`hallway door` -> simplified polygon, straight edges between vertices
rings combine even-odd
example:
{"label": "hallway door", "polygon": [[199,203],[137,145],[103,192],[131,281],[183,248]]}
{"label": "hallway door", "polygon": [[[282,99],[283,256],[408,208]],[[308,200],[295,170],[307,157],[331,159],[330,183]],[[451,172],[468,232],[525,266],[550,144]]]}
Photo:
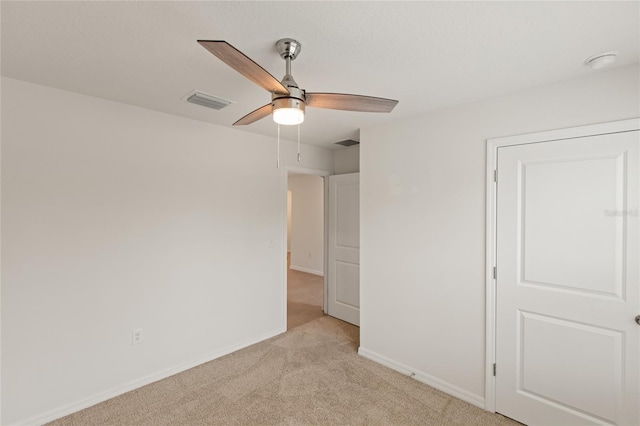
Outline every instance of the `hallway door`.
{"label": "hallway door", "polygon": [[360,296],[359,285],[360,270],[359,195],[359,173],[336,175],[329,177],[329,207],[328,264],[328,314],[355,325],[359,325],[360,319]]}

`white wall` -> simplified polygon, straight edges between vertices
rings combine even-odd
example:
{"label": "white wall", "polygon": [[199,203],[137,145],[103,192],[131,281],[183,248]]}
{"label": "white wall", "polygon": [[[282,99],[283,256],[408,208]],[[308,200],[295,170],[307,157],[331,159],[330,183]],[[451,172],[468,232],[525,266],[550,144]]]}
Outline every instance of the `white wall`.
{"label": "white wall", "polygon": [[[2,78],[2,424],[48,420],[146,382],[284,331],[284,208],[283,169],[275,169],[275,139],[19,81]],[[302,167],[331,170],[332,152],[304,145]],[[294,143],[283,143],[283,163],[298,165]],[[144,341],[134,347],[130,341],[133,328],[144,328]]]}
{"label": "white wall", "polygon": [[334,174],[341,174],[356,173],[360,171],[360,145],[355,145],[350,147],[342,148],[333,151],[334,169]]}
{"label": "white wall", "polygon": [[323,276],[324,262],[324,179],[319,176],[296,174],[290,174],[288,179],[289,189],[292,194],[291,261],[291,269],[307,272]]}
{"label": "white wall", "polygon": [[485,139],[630,118],[640,116],[639,70],[637,65],[593,74],[586,77],[429,114],[361,131],[361,353],[405,372],[416,372],[416,377],[480,405],[484,402],[485,318]]}

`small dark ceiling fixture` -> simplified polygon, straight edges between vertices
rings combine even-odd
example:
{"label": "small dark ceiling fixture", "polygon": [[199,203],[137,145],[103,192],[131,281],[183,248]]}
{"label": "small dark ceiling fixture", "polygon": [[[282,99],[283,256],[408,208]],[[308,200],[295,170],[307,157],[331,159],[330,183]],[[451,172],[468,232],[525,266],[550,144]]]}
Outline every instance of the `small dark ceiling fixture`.
{"label": "small dark ceiling fixture", "polygon": [[356,145],[360,145],[358,144],[361,142],[350,139],[346,139],[348,140],[344,140],[339,142],[334,143],[337,145],[348,147]]}

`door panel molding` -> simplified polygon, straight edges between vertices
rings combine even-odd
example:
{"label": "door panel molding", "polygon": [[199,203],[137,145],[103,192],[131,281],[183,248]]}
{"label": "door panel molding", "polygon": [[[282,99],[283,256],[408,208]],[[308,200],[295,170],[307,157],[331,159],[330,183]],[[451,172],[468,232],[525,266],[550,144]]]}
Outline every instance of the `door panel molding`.
{"label": "door panel molding", "polygon": [[[497,219],[496,215],[497,203],[497,181],[501,178],[497,175],[498,161],[498,149],[502,147],[549,142],[593,136],[634,131],[640,130],[640,118],[624,120],[555,130],[497,138],[487,139],[486,164],[486,210],[485,281],[486,342],[485,363],[485,396],[484,407],[487,411],[496,412],[496,383],[494,373],[496,367],[499,373],[500,367],[495,365],[496,359],[496,286],[498,273],[495,268],[497,262],[496,241]],[[558,288],[554,291],[561,291],[572,292],[576,289]],[[600,294],[594,294],[594,297],[604,297]],[[615,289],[622,290],[624,298],[624,289]]]}

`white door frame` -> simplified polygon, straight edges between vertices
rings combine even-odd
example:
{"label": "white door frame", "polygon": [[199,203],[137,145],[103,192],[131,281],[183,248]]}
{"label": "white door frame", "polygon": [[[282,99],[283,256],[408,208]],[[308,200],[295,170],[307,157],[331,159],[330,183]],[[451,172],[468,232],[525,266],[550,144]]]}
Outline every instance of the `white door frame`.
{"label": "white door frame", "polygon": [[494,271],[496,264],[496,232],[497,228],[496,215],[496,186],[495,175],[497,168],[497,156],[499,147],[537,143],[622,132],[640,130],[640,118],[625,120],[528,134],[488,139],[486,157],[487,164],[486,181],[486,264],[485,277],[486,291],[485,295],[486,303],[486,323],[485,390],[485,410],[495,413],[495,377],[492,372],[496,357],[496,297]]}
{"label": "white door frame", "polygon": [[326,314],[327,307],[327,288],[328,284],[327,280],[328,262],[327,254],[328,242],[328,179],[325,178],[333,174],[331,171],[291,166],[284,166],[282,178],[283,198],[283,240],[286,244],[283,244],[283,256],[284,262],[282,262],[283,272],[283,279],[282,281],[284,298],[283,303],[283,330],[287,330],[287,269],[287,227],[287,221],[288,217],[287,210],[287,201],[288,177],[290,173],[318,176],[322,177],[324,182],[324,206],[323,245],[324,257],[323,261],[324,287],[324,294],[323,309]]}

